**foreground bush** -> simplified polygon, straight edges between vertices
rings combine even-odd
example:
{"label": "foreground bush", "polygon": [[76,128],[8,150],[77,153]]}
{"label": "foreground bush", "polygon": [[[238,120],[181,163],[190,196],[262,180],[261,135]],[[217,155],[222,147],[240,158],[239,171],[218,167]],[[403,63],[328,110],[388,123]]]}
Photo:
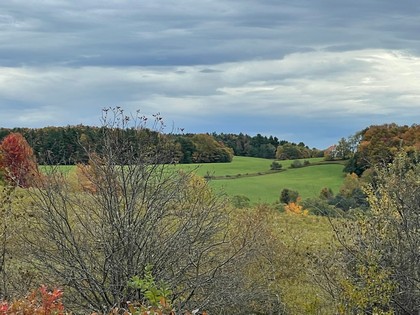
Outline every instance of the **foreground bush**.
{"label": "foreground bush", "polygon": [[321,284],[331,295],[333,300],[338,301],[338,314],[420,314],[420,271],[419,264],[420,232],[420,213],[419,209],[420,195],[420,165],[419,160],[404,153],[400,153],[390,165],[375,167],[375,182],[365,190],[368,197],[370,208],[369,212],[359,214],[355,220],[343,220],[333,224],[341,249],[322,259],[323,266]]}
{"label": "foreground bush", "polygon": [[65,314],[64,309],[62,302],[62,291],[57,289],[50,291],[44,286],[41,286],[39,289],[35,290],[29,295],[22,299],[15,300],[11,302],[4,301],[0,302],[0,315],[22,314],[24,315],[28,314],[35,315],[58,315]]}
{"label": "foreground bush", "polygon": [[[72,314],[66,311],[62,301],[63,293],[60,289],[48,290],[45,286],[41,286],[39,289],[35,290],[24,298],[15,300],[11,302],[5,301],[0,301],[0,315],[66,315]],[[107,314],[112,315],[118,314],[125,315],[148,315],[152,314],[159,315],[174,315],[176,314],[175,310],[171,307],[169,302],[161,295],[159,301],[150,305],[135,303],[127,303],[126,308],[114,308]],[[182,314],[187,315],[192,314],[187,311]],[[95,312],[90,315],[101,315]],[[205,311],[199,314],[206,315]]]}
{"label": "foreground bush", "polygon": [[[89,153],[89,164],[79,169],[81,174],[76,180],[81,188],[77,190],[64,173],[53,167],[42,180],[41,185],[30,189],[32,200],[31,208],[34,213],[28,220],[29,232],[25,240],[27,258],[43,276],[45,280],[57,284],[66,290],[66,305],[73,311],[88,310],[106,313],[116,307],[122,309],[127,306],[127,301],[145,302],[146,292],[127,286],[133,276],[145,277],[145,267],[151,265],[157,282],[163,281],[172,292],[171,301],[179,311],[198,308],[207,310],[211,313],[226,314],[250,313],[268,305],[274,309],[281,309],[280,295],[267,285],[271,274],[265,273],[255,278],[256,271],[267,269],[271,265],[255,245],[260,238],[261,233],[257,225],[250,221],[249,215],[235,216],[225,201],[211,191],[206,181],[190,172],[181,171],[167,162],[175,158],[165,137],[144,138],[143,122],[131,124],[130,119],[120,109],[103,113],[104,127],[101,142],[102,151]],[[124,131],[133,127],[132,139],[125,139]],[[131,146],[134,139],[139,147]],[[161,128],[159,119],[155,122]]]}

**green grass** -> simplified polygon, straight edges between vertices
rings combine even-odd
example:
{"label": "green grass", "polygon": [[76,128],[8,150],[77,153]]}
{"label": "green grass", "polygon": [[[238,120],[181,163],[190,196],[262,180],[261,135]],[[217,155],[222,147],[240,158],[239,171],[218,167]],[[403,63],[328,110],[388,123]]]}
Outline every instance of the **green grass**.
{"label": "green grass", "polygon": [[180,165],[181,168],[186,169],[192,169],[196,168],[197,175],[203,176],[207,175],[214,176],[224,176],[228,175],[233,176],[233,175],[250,173],[267,172],[270,168],[271,160],[249,157],[244,157],[236,156],[231,163],[210,163],[202,164]]}
{"label": "green grass", "polygon": [[[188,166],[188,168],[193,167],[198,167],[197,173],[202,176],[209,174],[212,176],[225,176],[225,179],[215,179],[210,181],[210,185],[217,191],[222,191],[229,196],[240,195],[244,195],[248,197],[252,203],[272,203],[278,201],[282,189],[287,188],[298,191],[300,195],[303,199],[318,196],[323,187],[328,187],[332,189],[334,193],[337,193],[344,179],[343,169],[343,165],[339,164],[323,164],[294,169],[288,168],[293,161],[292,160],[280,161],[283,167],[283,171],[269,174],[264,174],[264,172],[268,172],[272,161],[265,159],[245,157],[235,157],[231,163],[214,163]],[[308,159],[312,164],[321,162],[323,158],[316,158],[314,159]],[[186,168],[183,164],[181,167]],[[261,173],[264,175],[257,175]]]}
{"label": "green grass", "polygon": [[298,191],[300,195],[303,199],[318,196],[323,187],[330,187],[336,194],[343,181],[343,175],[342,171],[343,167],[339,165],[319,165],[296,169],[289,169],[284,172],[253,177],[249,177],[221,180],[215,180],[210,182],[211,186],[219,190],[221,189],[229,195],[246,195],[253,203],[262,202],[266,202],[271,203],[279,200],[281,190],[287,188]]}
{"label": "green grass", "polygon": [[[298,191],[300,195],[303,199],[318,196],[323,187],[328,187],[332,189],[334,193],[337,193],[344,179],[343,164],[322,164],[322,158],[318,158],[308,159],[312,165],[307,167],[293,169],[289,168],[293,160],[279,161],[283,168],[282,172],[270,173],[270,167],[272,160],[248,157],[235,157],[231,163],[214,163],[200,164],[178,165],[177,167],[187,170],[194,170],[198,175],[203,176],[209,175],[220,179],[213,179],[208,183],[217,191],[225,192],[228,196],[243,195],[248,197],[252,203],[273,203],[279,200],[280,193],[282,189],[286,188]],[[66,173],[73,169],[75,166],[58,166],[60,170]],[[47,167],[41,167],[42,170]]]}
{"label": "green grass", "polygon": [[56,165],[52,166],[44,165],[40,165],[39,168],[41,172],[48,172],[52,168],[57,170],[60,172],[64,173],[68,173],[76,168],[75,167],[74,165]]}

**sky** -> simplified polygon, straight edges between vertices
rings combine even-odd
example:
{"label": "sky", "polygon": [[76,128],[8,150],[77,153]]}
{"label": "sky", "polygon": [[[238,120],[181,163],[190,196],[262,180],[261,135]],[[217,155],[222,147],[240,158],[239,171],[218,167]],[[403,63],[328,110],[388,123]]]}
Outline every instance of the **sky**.
{"label": "sky", "polygon": [[128,113],[138,111],[147,116],[159,113],[164,118],[167,133],[182,128],[187,133],[202,132],[260,134],[294,142],[303,142],[310,147],[325,148],[371,125],[390,123],[409,125],[420,123],[420,1],[352,0],[119,0],[0,0],[0,127],[35,127],[77,125],[99,125],[102,109],[119,105]]}

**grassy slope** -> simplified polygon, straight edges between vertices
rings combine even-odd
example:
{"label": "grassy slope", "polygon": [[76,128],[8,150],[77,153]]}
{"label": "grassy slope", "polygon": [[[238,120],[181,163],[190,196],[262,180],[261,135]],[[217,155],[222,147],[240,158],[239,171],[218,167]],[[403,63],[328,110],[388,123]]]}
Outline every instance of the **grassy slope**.
{"label": "grassy slope", "polygon": [[[337,164],[313,165],[309,167],[294,169],[288,168],[293,160],[280,161],[283,167],[283,171],[275,173],[260,175],[257,173],[264,173],[269,171],[272,160],[248,157],[234,157],[233,163],[215,163],[183,165],[177,166],[183,169],[193,169],[201,176],[209,175],[214,176],[229,176],[228,178],[211,180],[210,185],[218,191],[222,191],[229,196],[240,195],[244,195],[248,197],[252,203],[272,203],[278,201],[282,189],[287,188],[298,191],[303,199],[318,196],[320,191],[324,187],[329,187],[336,193],[342,184],[344,177],[342,170],[344,166]],[[74,166],[59,166],[65,173],[74,168]],[[316,163],[322,161],[322,157],[321,158],[309,159],[311,163]]]}
{"label": "grassy slope", "polygon": [[[253,203],[266,202],[271,203],[278,201],[281,190],[287,188],[297,190],[303,198],[314,197],[319,195],[320,190],[324,187],[329,187],[336,193],[342,184],[344,177],[342,170],[343,166],[338,164],[313,165],[313,166],[296,169],[290,169],[288,168],[292,162],[291,160],[279,162],[283,165],[284,172],[255,176],[246,176],[246,174],[255,174],[268,171],[270,167],[271,161],[264,159],[244,157],[235,157],[232,163],[203,164],[198,166],[197,173],[201,175],[209,174],[213,176],[220,176],[227,175],[232,176],[228,179],[219,179],[210,181],[211,186],[218,190],[223,190],[228,196],[241,195],[246,195]],[[323,159],[310,159],[311,163],[318,162]],[[232,177],[240,173],[241,177]]]}
{"label": "grassy slope", "polygon": [[233,175],[249,173],[255,173],[268,171],[270,168],[271,160],[249,157],[235,157],[231,163],[211,163],[201,164],[181,165],[182,168],[197,168],[197,174],[204,176],[206,175],[217,176]]}

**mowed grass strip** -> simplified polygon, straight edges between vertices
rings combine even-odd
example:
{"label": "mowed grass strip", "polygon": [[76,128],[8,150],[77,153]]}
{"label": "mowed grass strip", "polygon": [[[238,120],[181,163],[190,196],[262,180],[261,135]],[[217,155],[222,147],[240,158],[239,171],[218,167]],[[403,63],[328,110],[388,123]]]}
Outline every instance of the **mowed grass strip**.
{"label": "mowed grass strip", "polygon": [[266,172],[270,170],[271,160],[259,158],[248,157],[234,156],[232,163],[212,163],[179,165],[180,168],[185,169],[195,169],[196,173],[201,176],[212,176],[216,177],[221,176],[234,176],[239,174],[244,175],[247,173],[250,174],[261,172]]}

